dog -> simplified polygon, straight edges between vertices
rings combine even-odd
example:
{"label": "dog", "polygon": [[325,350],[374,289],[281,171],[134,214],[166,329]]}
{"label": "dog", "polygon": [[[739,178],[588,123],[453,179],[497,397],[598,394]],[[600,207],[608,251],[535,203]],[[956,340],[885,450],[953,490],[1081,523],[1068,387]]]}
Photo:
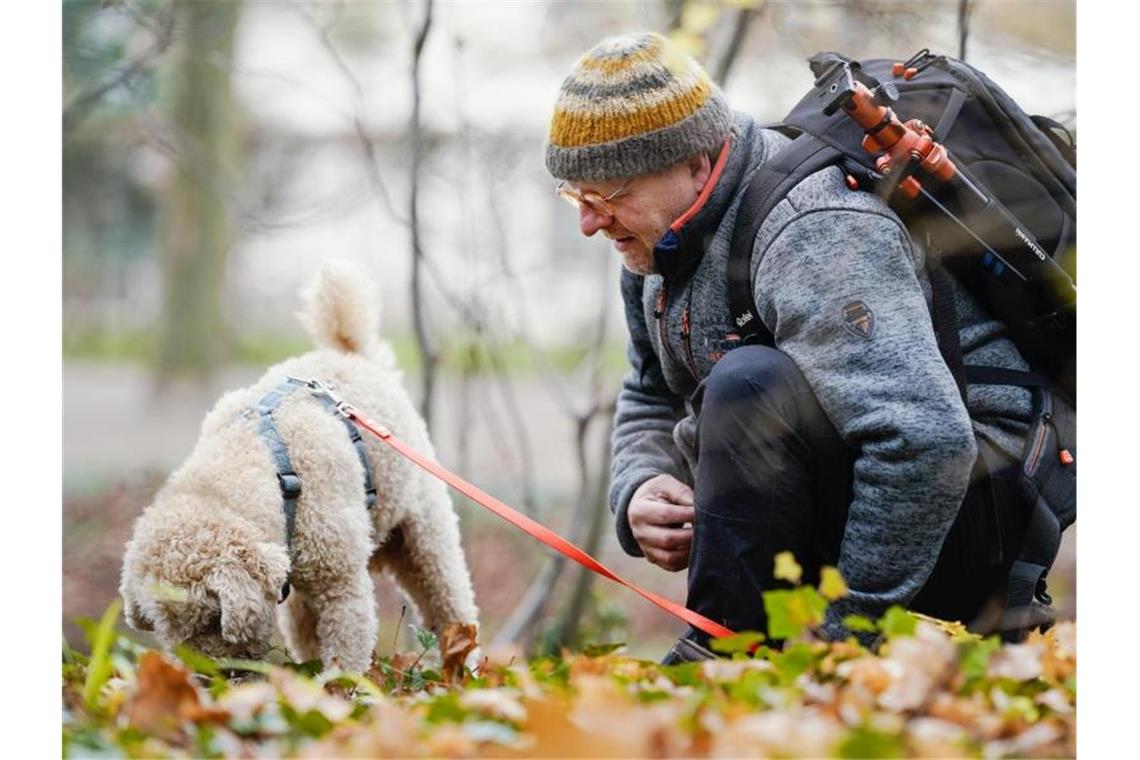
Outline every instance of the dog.
{"label": "dog", "polygon": [[[266,423],[257,408],[290,378],[319,381],[370,419],[384,424],[398,437],[428,457],[435,457],[425,424],[405,392],[391,347],[379,337],[380,306],[358,271],[343,265],[324,268],[304,294],[301,317],[317,349],[274,365],[255,385],[225,394],[203,420],[199,439],[187,460],[174,471],[136,522],[125,551],[120,587],[126,621],[136,630],[153,632],[167,649],[184,643],[210,656],[255,659],[266,656],[277,622],[292,656],[301,662],[320,658],[325,667],[361,673],[369,667],[377,636],[377,616],[372,574],[387,570],[414,603],[425,626],[438,632],[450,621],[477,625],[478,612],[455,513],[445,485],[367,433],[356,446],[343,420],[302,381],[287,384],[269,415],[301,485],[292,526],[287,526],[285,493],[279,460],[260,427]],[[365,460],[375,489],[374,505],[366,495]]]}

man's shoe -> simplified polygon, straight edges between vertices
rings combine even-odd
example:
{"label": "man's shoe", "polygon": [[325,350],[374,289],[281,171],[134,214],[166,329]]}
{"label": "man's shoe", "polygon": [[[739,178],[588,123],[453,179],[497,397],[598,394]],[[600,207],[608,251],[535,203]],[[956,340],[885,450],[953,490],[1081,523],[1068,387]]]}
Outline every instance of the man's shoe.
{"label": "man's shoe", "polygon": [[716,659],[718,655],[690,639],[683,637],[678,639],[661,661],[660,665],[673,665],[686,662],[695,662]]}

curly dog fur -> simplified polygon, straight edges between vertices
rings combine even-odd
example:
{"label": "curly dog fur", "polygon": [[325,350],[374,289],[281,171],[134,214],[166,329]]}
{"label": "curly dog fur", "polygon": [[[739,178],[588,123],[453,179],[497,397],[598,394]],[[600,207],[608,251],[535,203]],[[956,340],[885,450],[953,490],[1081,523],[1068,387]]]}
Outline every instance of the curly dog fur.
{"label": "curly dog fur", "polygon": [[[364,435],[378,497],[375,507],[366,511],[362,464],[340,420],[302,388],[285,397],[272,415],[304,487],[297,506],[293,546],[286,547],[284,514],[275,466],[257,431],[257,420],[241,414],[288,376],[320,379],[370,418],[384,423],[399,437],[429,457],[435,455],[425,426],[406,393],[390,347],[378,337],[379,309],[359,274],[345,267],[326,268],[306,292],[302,318],[318,349],[273,366],[255,385],[225,394],[203,421],[199,439],[187,461],[173,473],[138,520],[126,548],[120,586],[128,622],[138,630],[153,631],[166,647],[184,643],[213,656],[256,658],[267,653],[276,617],[292,655],[301,661],[320,658],[326,666],[360,672],[368,668],[378,632],[372,573],[388,569],[414,602],[425,625],[438,631],[449,621],[475,623],[478,614],[455,515],[446,487],[379,441]],[[287,577],[293,590],[283,605],[276,602]]]}

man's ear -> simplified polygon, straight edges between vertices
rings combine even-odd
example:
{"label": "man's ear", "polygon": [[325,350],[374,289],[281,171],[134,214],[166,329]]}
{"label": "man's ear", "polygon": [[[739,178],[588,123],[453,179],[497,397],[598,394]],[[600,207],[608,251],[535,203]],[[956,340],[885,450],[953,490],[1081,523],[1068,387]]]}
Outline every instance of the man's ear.
{"label": "man's ear", "polygon": [[687,163],[694,188],[698,193],[702,191],[709,180],[712,172],[712,167],[709,155],[702,152],[691,157]]}

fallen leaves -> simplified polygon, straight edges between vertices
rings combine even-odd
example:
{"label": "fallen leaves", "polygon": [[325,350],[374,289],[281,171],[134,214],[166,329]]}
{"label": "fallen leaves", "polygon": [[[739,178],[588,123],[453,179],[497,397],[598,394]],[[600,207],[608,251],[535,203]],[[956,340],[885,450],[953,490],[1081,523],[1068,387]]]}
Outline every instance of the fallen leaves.
{"label": "fallen leaves", "polygon": [[1067,622],[1020,645],[1006,645],[899,611],[878,624],[888,639],[874,655],[854,639],[828,643],[804,636],[786,642],[782,651],[761,646],[762,638],[745,636],[732,643],[733,658],[666,666],[623,656],[608,646],[527,661],[517,654],[491,652],[474,674],[462,664],[475,652],[474,629],[448,626],[430,650],[383,658],[363,677],[297,666],[263,665],[264,674],[236,685],[220,677],[208,658],[185,657],[185,665],[156,652],[132,649],[120,639],[107,647],[107,660],[116,664],[104,683],[96,710],[86,711],[81,696],[87,679],[85,658],[72,655],[65,667],[65,755],[191,756],[422,757],[826,757],[1071,756],[1075,754],[1075,625]]}
{"label": "fallen leaves", "polygon": [[198,690],[192,683],[189,671],[165,659],[156,652],[150,651],[143,654],[139,661],[137,671],[137,689],[125,708],[128,724],[144,733],[162,737],[171,737],[177,734],[185,722],[196,723],[214,722],[223,723],[231,717],[225,709],[203,706]]}

